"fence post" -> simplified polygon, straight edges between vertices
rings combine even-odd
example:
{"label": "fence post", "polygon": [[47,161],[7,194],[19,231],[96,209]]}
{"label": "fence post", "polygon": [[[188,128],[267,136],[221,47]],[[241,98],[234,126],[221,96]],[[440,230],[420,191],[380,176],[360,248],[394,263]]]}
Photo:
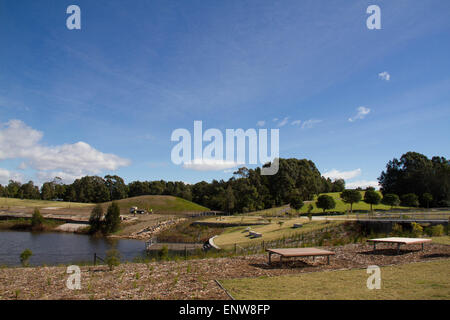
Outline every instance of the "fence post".
{"label": "fence post", "polygon": [[97,256],[95,252],[94,255],[94,267],[96,264]]}

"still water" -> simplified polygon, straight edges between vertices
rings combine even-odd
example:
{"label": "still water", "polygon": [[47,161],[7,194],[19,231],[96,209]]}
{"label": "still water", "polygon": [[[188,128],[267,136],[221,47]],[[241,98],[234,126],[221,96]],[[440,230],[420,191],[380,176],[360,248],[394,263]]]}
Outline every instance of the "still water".
{"label": "still water", "polygon": [[20,255],[26,248],[30,249],[33,253],[29,261],[30,265],[47,265],[66,264],[84,262],[93,262],[94,252],[104,259],[106,251],[114,246],[121,253],[121,261],[131,261],[137,257],[142,257],[145,253],[145,243],[139,240],[119,239],[112,240],[103,238],[95,238],[90,236],[70,233],[40,233],[9,231],[0,231],[0,265],[15,266],[20,265]]}

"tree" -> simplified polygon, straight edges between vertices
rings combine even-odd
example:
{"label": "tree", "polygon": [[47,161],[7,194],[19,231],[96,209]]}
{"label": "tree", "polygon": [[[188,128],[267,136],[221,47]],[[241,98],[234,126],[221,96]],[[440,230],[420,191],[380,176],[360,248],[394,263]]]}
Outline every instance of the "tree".
{"label": "tree", "polygon": [[340,196],[343,201],[344,202],[350,204],[351,212],[352,213],[353,213],[352,208],[354,203],[358,203],[362,198],[362,196],[360,192],[356,190],[352,190],[348,189],[349,190],[344,190],[340,195]]}
{"label": "tree", "polygon": [[33,253],[32,252],[30,249],[26,249],[21,253],[20,257],[20,260],[23,266],[28,266],[30,257],[31,257]]}
{"label": "tree", "polygon": [[431,202],[432,204],[433,198],[432,194],[428,193],[424,193],[422,196],[422,203],[426,205],[426,206],[428,209]]}
{"label": "tree", "polygon": [[395,194],[385,194],[382,199],[381,202],[382,204],[391,206],[391,210],[394,206],[396,206],[400,205],[400,198]]}
{"label": "tree", "polygon": [[39,210],[40,209],[35,208],[32,217],[31,222],[31,226],[33,230],[38,230],[43,228],[44,219]]}
{"label": "tree", "polygon": [[112,248],[106,252],[105,262],[109,267],[111,272],[114,268],[114,267],[119,265],[120,263],[120,253],[117,249],[113,248]]}
{"label": "tree", "polygon": [[104,232],[107,233],[111,233],[117,231],[119,227],[121,221],[120,218],[120,208],[117,202],[112,202],[110,206],[108,207],[107,212],[105,216],[104,227]]}
{"label": "tree", "polygon": [[322,209],[324,213],[327,210],[335,208],[336,204],[334,198],[328,195],[320,195],[317,200],[316,203],[316,205],[317,207]]}
{"label": "tree", "polygon": [[378,192],[373,189],[369,189],[365,192],[364,197],[364,202],[370,204],[370,211],[373,212],[373,205],[375,205],[379,204],[381,200],[381,196]]}
{"label": "tree", "polygon": [[92,233],[96,233],[96,232],[101,230],[102,228],[103,209],[101,205],[99,204],[98,204],[92,209],[91,214],[89,219],[90,231]]}
{"label": "tree", "polygon": [[291,194],[289,203],[291,208],[297,211],[298,211],[302,208],[304,204],[299,191],[295,191]]}
{"label": "tree", "polygon": [[435,206],[443,201],[445,202],[450,200],[450,161],[443,157],[434,156],[431,160],[424,155],[414,152],[408,152],[402,155],[400,159],[395,158],[387,163],[385,172],[384,170],[378,178],[383,194],[393,193],[400,196],[411,193],[418,195],[422,195],[427,192],[432,195],[433,199],[428,205]]}
{"label": "tree", "polygon": [[416,194],[412,193],[410,193],[403,195],[401,198],[401,204],[402,206],[411,207],[418,207],[419,205],[419,200]]}

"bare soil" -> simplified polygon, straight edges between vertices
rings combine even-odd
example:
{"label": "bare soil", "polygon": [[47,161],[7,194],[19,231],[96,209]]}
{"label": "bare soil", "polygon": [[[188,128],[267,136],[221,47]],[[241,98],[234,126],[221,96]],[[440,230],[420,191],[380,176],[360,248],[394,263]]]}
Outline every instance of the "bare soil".
{"label": "bare soil", "polygon": [[276,261],[269,267],[266,254],[238,257],[180,261],[123,264],[110,271],[107,266],[91,266],[81,267],[81,290],[70,290],[66,288],[66,281],[69,276],[66,272],[66,267],[6,268],[0,269],[0,299],[190,299],[229,299],[228,295],[219,287],[215,279],[270,276],[360,268],[365,268],[370,265],[380,266],[445,259],[450,259],[450,245],[427,244],[424,251],[417,245],[404,246],[398,255],[395,247],[390,245],[379,245],[376,252],[372,251],[373,246],[366,244],[350,244],[338,247],[323,247],[336,253],[328,266],[325,258],[304,258],[280,263]]}

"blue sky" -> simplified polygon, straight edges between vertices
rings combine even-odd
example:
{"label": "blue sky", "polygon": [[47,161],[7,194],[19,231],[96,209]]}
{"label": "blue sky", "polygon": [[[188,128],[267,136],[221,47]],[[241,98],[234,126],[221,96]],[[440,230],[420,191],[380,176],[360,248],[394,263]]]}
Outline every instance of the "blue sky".
{"label": "blue sky", "polygon": [[[228,170],[198,171],[173,165],[170,156],[175,143],[170,141],[172,131],[178,128],[193,130],[193,120],[202,120],[204,128],[232,129],[243,128],[278,128],[280,132],[280,156],[312,159],[322,173],[332,177],[344,177],[350,186],[373,184],[388,161],[409,151],[449,157],[450,83],[450,2],[446,1],[256,1],[112,1],[54,1],[0,0],[0,184],[12,178],[24,181],[31,179],[40,183],[58,174],[68,181],[85,174],[118,174],[128,182],[135,180],[174,180],[192,183],[203,180],[228,179],[232,174]],[[81,9],[81,30],[67,30],[66,25],[66,7],[76,3]],[[381,30],[368,30],[366,7],[375,3],[381,7]]]}

